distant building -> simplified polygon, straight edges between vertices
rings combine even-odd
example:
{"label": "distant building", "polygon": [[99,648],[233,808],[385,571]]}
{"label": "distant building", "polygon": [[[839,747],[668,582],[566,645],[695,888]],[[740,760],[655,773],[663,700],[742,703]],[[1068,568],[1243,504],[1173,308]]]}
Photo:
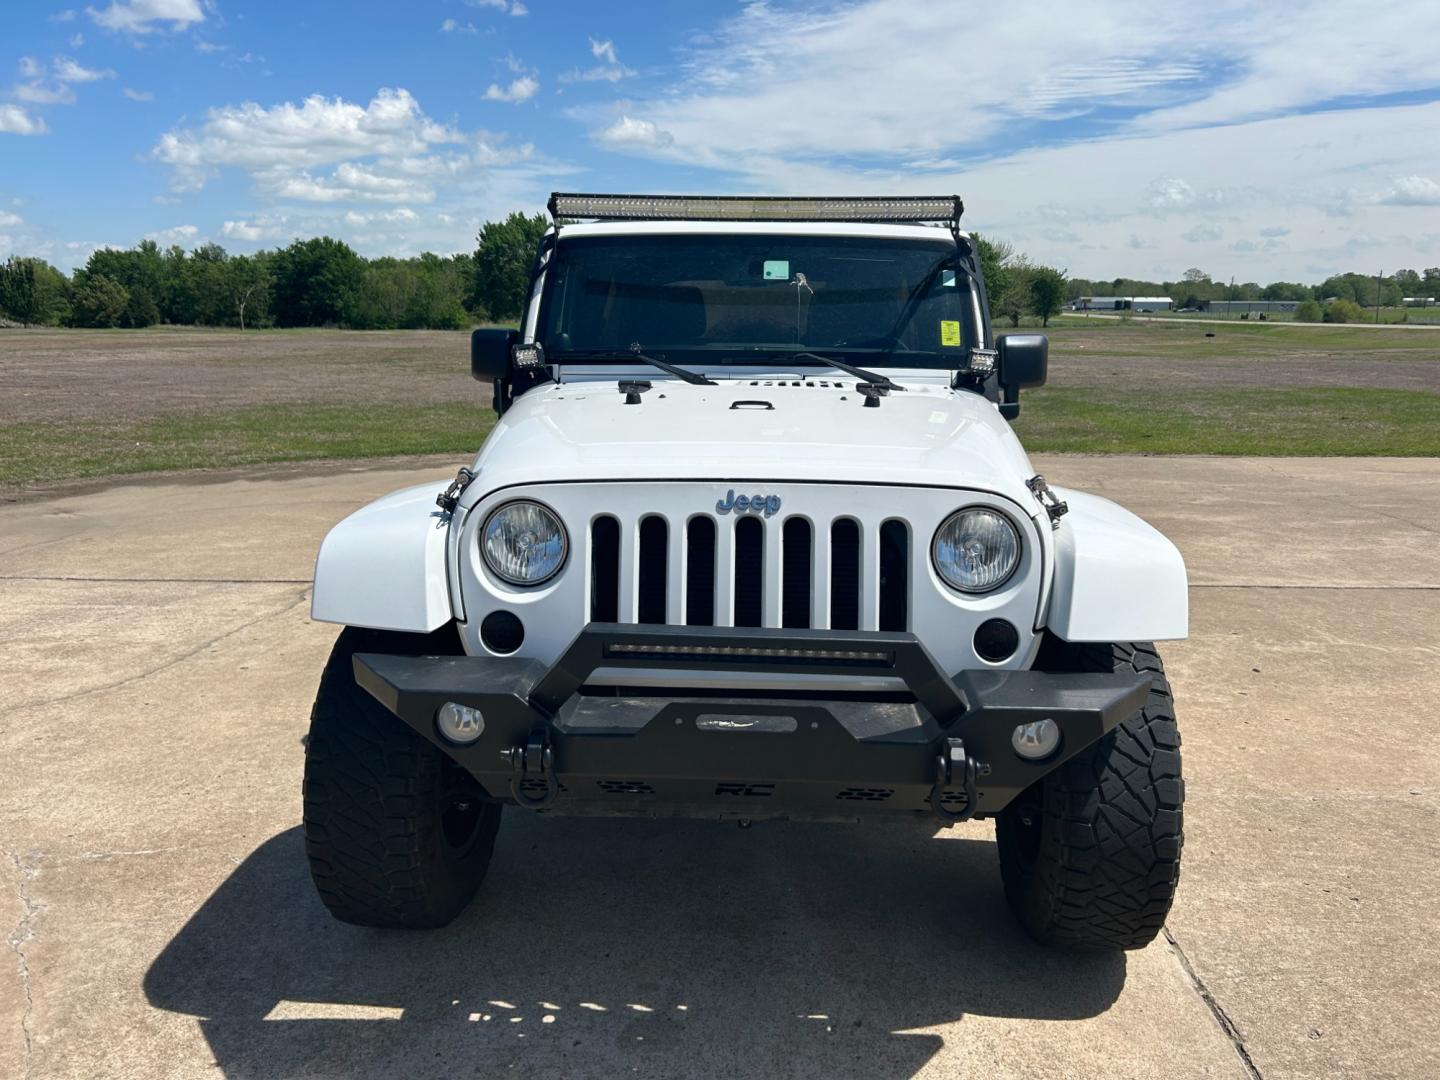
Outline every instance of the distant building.
{"label": "distant building", "polygon": [[1170,297],[1098,296],[1077,297],[1071,304],[1071,309],[1077,311],[1111,311],[1124,310],[1147,311],[1170,311],[1174,303]]}
{"label": "distant building", "polygon": [[1271,313],[1294,312],[1301,302],[1297,300],[1211,300],[1201,302],[1201,310],[1216,314]]}
{"label": "distant building", "polygon": [[1402,299],[1402,306],[1411,307],[1427,307],[1440,306],[1440,301],[1433,297],[1406,297]]}

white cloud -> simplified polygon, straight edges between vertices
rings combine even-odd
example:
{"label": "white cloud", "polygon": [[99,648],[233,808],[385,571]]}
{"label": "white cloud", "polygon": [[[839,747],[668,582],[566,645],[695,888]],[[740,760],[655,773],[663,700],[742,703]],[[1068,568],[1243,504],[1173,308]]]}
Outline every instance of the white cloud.
{"label": "white cloud", "polygon": [[530,75],[524,75],[510,82],[508,86],[503,88],[498,83],[491,83],[484,95],[484,99],[518,104],[522,103],[535,96],[539,89],[539,81]]}
{"label": "white cloud", "polygon": [[199,234],[199,228],[192,224],[185,224],[145,234],[145,238],[164,246],[175,244],[185,245],[193,241]]}
{"label": "white cloud", "polygon": [[413,223],[419,219],[419,215],[413,210],[407,207],[400,207],[392,211],[373,213],[365,213],[354,211],[346,211],[343,220],[349,225],[356,227],[365,227],[378,223]]}
{"label": "white cloud", "polygon": [[113,78],[115,73],[112,69],[100,70],[86,68],[73,59],[57,55],[51,67],[52,76],[58,81],[67,84],[86,83],[108,78]]}
{"label": "white cloud", "polygon": [[76,17],[76,13],[74,9],[65,9],[49,17],[50,21],[61,23],[74,21]]}
{"label": "white cloud", "polygon": [[[1440,6],[1376,11],[1356,0],[1297,0],[1286,11],[1285,45],[1255,30],[1240,0],[1155,9],[1131,0],[1073,0],[1061,18],[1041,0],[977,0],[964,6],[923,0],[817,0],[804,6],[755,3],[693,40],[670,87],[631,99],[571,110],[601,147],[710,172],[696,183],[711,190],[848,191],[961,191],[970,209],[966,220],[1076,274],[1145,274],[1173,259],[1175,275],[1191,264],[1261,280],[1341,269],[1361,226],[1387,263],[1413,265],[1440,237],[1421,211],[1440,202],[1440,105],[1382,105],[1364,99],[1440,86]],[[1258,249],[1238,255],[1228,245],[1247,238]]]}
{"label": "white cloud", "polygon": [[42,118],[32,116],[18,105],[0,103],[0,133],[8,133],[26,135],[44,134],[48,130]]}
{"label": "white cloud", "polygon": [[475,34],[479,32],[473,23],[468,21],[462,24],[453,18],[447,18],[442,21],[440,28],[442,32],[449,33],[456,33]]}
{"label": "white cloud", "polygon": [[222,223],[221,233],[224,238],[248,242],[259,242],[263,240],[277,238],[282,234],[282,230],[271,224],[258,224],[243,220],[227,220]]}
{"label": "white cloud", "polygon": [[23,220],[19,215],[9,211],[0,210],[0,227],[14,227],[23,224]]}
{"label": "white cloud", "polygon": [[[1169,278],[1196,264],[1227,280],[1232,273],[1242,280],[1315,279],[1352,267],[1348,245],[1360,225],[1375,234],[1387,265],[1418,263],[1423,222],[1407,206],[1375,205],[1349,219],[1327,217],[1326,205],[1359,185],[1377,160],[1418,176],[1440,170],[1440,146],[1432,137],[1440,121],[1440,103],[1426,105],[1316,114],[1022,151],[945,175],[916,180],[891,171],[868,174],[858,183],[853,171],[831,170],[807,175],[807,186],[819,191],[956,190],[966,197],[968,221],[981,232],[1002,236],[1044,263],[1068,267],[1076,276],[1150,276],[1157,257],[1170,263]],[[1073,221],[1086,221],[1083,247],[1049,238],[1057,203]],[[1142,260],[1130,245],[1130,236],[1153,237],[1158,213],[1184,242],[1164,240]],[[1157,190],[1183,193],[1161,210],[1151,203]],[[1365,208],[1364,190],[1348,197]],[[745,186],[759,186],[754,173]]]}
{"label": "white cloud", "polygon": [[1222,239],[1224,235],[1224,227],[1208,222],[1202,222],[1181,235],[1183,240],[1192,243],[1212,242]]}
{"label": "white cloud", "polygon": [[277,198],[313,202],[428,202],[434,198],[433,189],[424,181],[401,176],[385,175],[365,165],[347,162],[339,165],[329,177],[316,177],[307,173],[279,178],[270,185],[270,194]]}
{"label": "white cloud", "polygon": [[575,70],[561,76],[560,81],[565,83],[599,81],[617,82],[637,73],[620,62],[613,40],[599,40],[590,38],[591,55],[601,62],[585,70]]}
{"label": "white cloud", "polygon": [[193,191],[232,169],[249,177],[258,206],[250,210],[233,208],[215,233],[222,242],[254,245],[286,242],[293,237],[326,234],[343,238],[370,254],[416,254],[423,250],[454,251],[469,249],[479,222],[542,203],[558,177],[573,174],[575,168],[543,158],[532,144],[487,131],[464,133],[430,118],[407,91],[382,90],[367,105],[323,97],[265,106],[253,102],[217,107],[192,126],[173,129],[154,147],[153,156],[171,169],[174,191]]}
{"label": "white cloud", "polygon": [[125,97],[137,102],[148,102],[153,101],[155,96],[153,92],[137,90],[126,86],[122,91]]}
{"label": "white cloud", "polygon": [[404,89],[381,89],[367,106],[315,95],[298,104],[287,102],[267,108],[253,102],[210,109],[200,127],[167,132],[153,150],[154,157],[173,168],[173,185],[180,190],[197,190],[222,168],[237,167],[251,173],[264,188],[307,179],[306,170],[374,156],[386,161],[428,155],[435,145],[465,143],[463,134],[426,116],[414,98]]}
{"label": "white cloud", "polygon": [[523,16],[528,14],[528,6],[521,0],[465,0],[471,7],[484,7],[493,8],[503,12],[507,12],[513,16]]}
{"label": "white cloud", "polygon": [[623,115],[611,125],[598,133],[596,138],[604,145],[615,147],[623,147],[627,146],[664,148],[670,146],[674,140],[670,132],[658,128],[654,122]]}
{"label": "white cloud", "polygon": [[[1373,9],[1359,0],[1297,0],[1287,8],[1284,46],[1253,28],[1253,6],[1234,0],[1157,9],[1134,0],[1072,0],[1061,19],[1044,0],[981,0],[963,5],[921,0],[825,0],[798,8],[753,2],[690,48],[678,89],[632,106],[675,137],[665,156],[688,164],[724,168],[743,158],[777,156],[796,166],[842,157],[855,162],[944,157],[1014,138],[1038,141],[1025,125],[1056,124],[1055,137],[1076,138],[1057,124],[1082,116],[1107,129],[1166,129],[1203,123],[1227,123],[1354,94],[1378,94],[1440,85],[1440,51],[1432,47],[1440,25],[1440,7]],[[594,126],[609,123],[606,112],[587,117]],[[839,87],[864,88],[863,100]],[[1138,120],[1113,119],[1138,112]]]}
{"label": "white cloud", "polygon": [[161,28],[161,24],[167,24],[169,29],[179,31],[205,20],[205,13],[199,0],[114,0],[103,11],[88,6],[85,13],[98,25],[108,30],[135,33],[149,33]]}
{"label": "white cloud", "polygon": [[1440,184],[1428,177],[1415,175],[1396,179],[1393,185],[1376,200],[1381,204],[1395,206],[1440,206]]}
{"label": "white cloud", "polygon": [[35,105],[72,104],[75,100],[75,94],[70,88],[62,84],[48,85],[41,80],[34,80],[30,82],[17,84],[10,90],[10,95],[13,99]]}
{"label": "white cloud", "polygon": [[529,10],[527,5],[521,0],[512,0],[509,11],[510,16],[520,17],[527,15]]}
{"label": "white cloud", "polygon": [[26,56],[21,58],[18,67],[22,81],[11,88],[9,95],[12,99],[34,105],[72,104],[75,100],[74,86],[115,77],[114,70],[87,68],[69,57],[57,56],[48,67],[34,58]]}

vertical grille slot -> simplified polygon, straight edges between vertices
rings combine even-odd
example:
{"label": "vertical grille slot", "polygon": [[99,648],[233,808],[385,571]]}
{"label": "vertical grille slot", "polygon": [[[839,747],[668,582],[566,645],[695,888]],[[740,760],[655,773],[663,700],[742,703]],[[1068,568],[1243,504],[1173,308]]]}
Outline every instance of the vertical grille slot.
{"label": "vertical grille slot", "polygon": [[736,626],[758,627],[762,625],[764,564],[764,527],[757,517],[744,517],[734,523],[734,622]]}
{"label": "vertical grille slot", "polygon": [[840,519],[833,522],[831,527],[830,580],[831,609],[830,614],[830,628],[842,630],[859,630],[861,554],[859,523],[851,519]]}
{"label": "vertical grille slot", "polygon": [[609,515],[596,518],[591,527],[590,560],[591,565],[590,620],[597,622],[617,622],[619,618],[620,560],[620,529],[617,519]]}
{"label": "vertical grille slot", "polygon": [[714,624],[716,562],[716,532],[714,519],[700,515],[691,519],[687,525],[686,600],[686,624],[708,626]]}
{"label": "vertical grille slot", "polygon": [[879,536],[880,578],[879,601],[879,629],[883,631],[903,631],[908,629],[908,594],[909,532],[904,522],[891,518],[881,525]]}
{"label": "vertical grille slot", "polygon": [[782,566],[782,627],[787,628],[810,628],[812,545],[812,532],[810,523],[803,518],[791,517],[784,522],[782,538],[783,549]]}
{"label": "vertical grille slot", "polygon": [[639,565],[637,607],[637,622],[644,624],[664,624],[666,616],[666,591],[668,527],[664,518],[653,515],[641,519],[639,533]]}

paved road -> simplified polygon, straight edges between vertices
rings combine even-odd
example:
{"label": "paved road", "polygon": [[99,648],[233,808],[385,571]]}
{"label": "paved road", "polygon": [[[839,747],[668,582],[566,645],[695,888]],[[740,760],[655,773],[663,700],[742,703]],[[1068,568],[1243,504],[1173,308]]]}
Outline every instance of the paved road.
{"label": "paved road", "polygon": [[1440,684],[1440,461],[1043,459],[1051,479],[1095,488],[1130,505],[1178,539],[1193,569],[1194,638],[1166,649],[1180,703],[1189,789],[1185,873],[1167,939],[1128,957],[1072,957],[1030,946],[1005,914],[988,825],[951,830],[558,821],[510,815],[479,902],[453,927],[433,935],[388,935],[335,924],[311,894],[296,824],[308,702],[334,631],[306,621],[310,558],[327,525],[370,497],[452,466],[140,484],[0,507],[0,935],[0,1077],[591,1075],[1157,1077],[1434,1076],[1440,969],[1434,902],[1440,891],[1440,753],[1431,734]]}

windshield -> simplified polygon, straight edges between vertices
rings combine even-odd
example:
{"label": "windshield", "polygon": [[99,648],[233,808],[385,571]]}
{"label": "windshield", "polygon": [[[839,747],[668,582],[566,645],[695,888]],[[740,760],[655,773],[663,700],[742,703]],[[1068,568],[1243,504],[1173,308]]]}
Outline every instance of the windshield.
{"label": "windshield", "polygon": [[954,368],[977,341],[970,282],[948,236],[931,241],[867,237],[743,234],[683,234],[560,238],[548,268],[537,333],[548,357],[567,363],[613,360],[626,353],[643,352],[674,362],[760,364],[799,351],[864,356],[863,365]]}

